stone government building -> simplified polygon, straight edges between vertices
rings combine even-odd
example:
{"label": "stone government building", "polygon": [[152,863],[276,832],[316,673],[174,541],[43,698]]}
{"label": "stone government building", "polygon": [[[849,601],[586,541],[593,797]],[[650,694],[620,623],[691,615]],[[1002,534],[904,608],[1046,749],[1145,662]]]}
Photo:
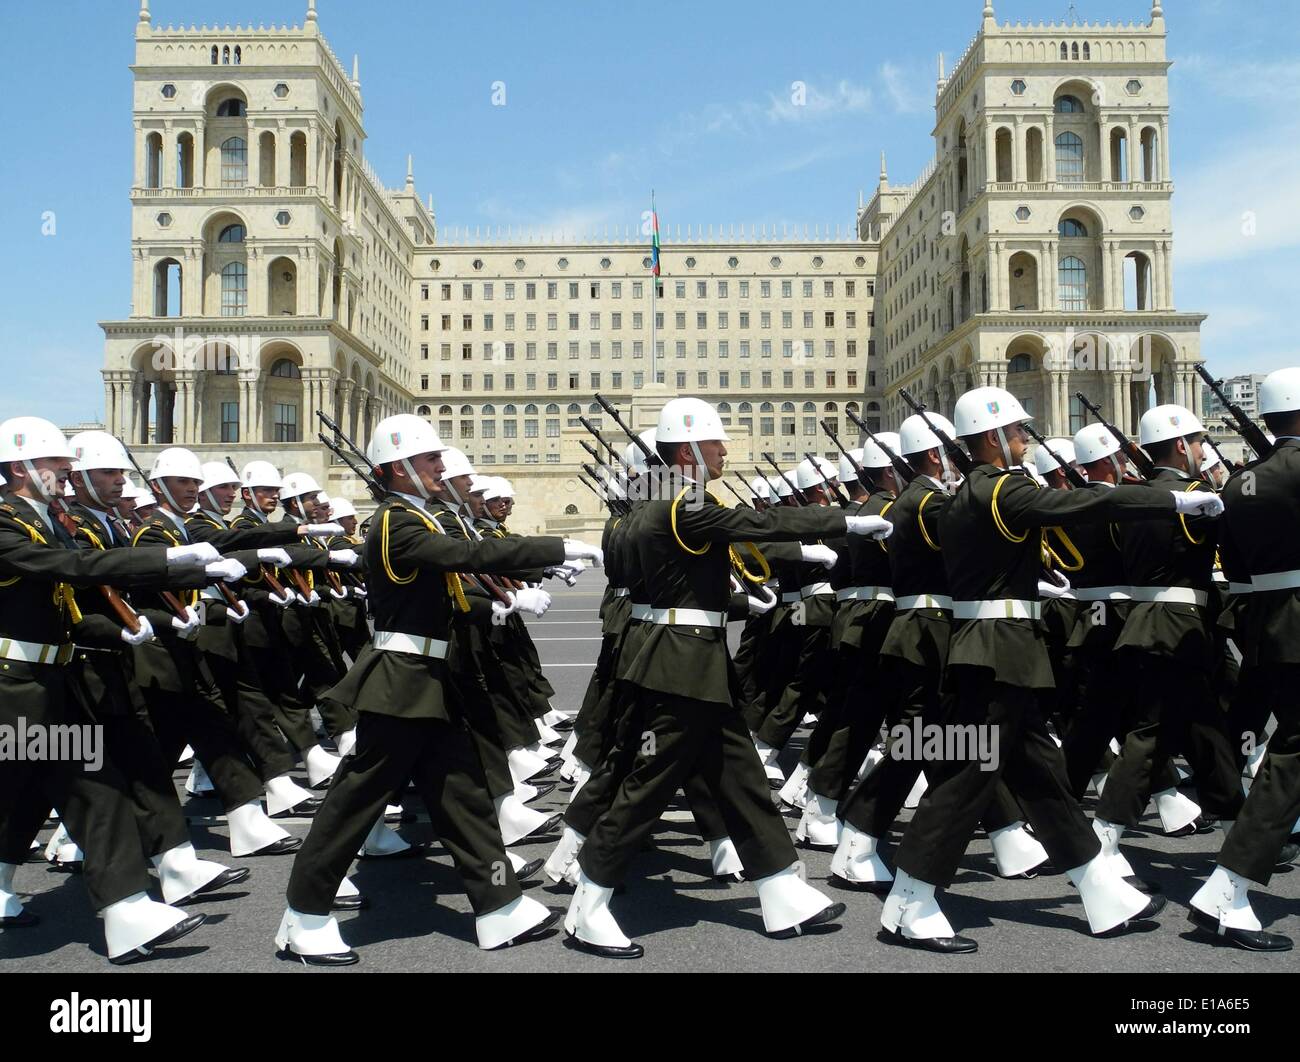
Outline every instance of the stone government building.
{"label": "stone government building", "polygon": [[933,161],[910,187],[892,186],[885,168],[851,228],[776,232],[753,226],[665,227],[652,356],[649,239],[639,228],[616,235],[440,233],[432,205],[417,194],[411,164],[402,189],[386,189],[366,160],[359,62],[348,73],[321,34],[314,0],[301,28],[160,28],[143,4],[136,27],[131,316],[104,323],[106,423],[147,457],[167,443],[313,473],[330,493],[361,499],[361,485],[316,442],[316,409],[328,411],[363,446],[377,420],[396,411],[418,411],[485,471],[511,477],[520,493],[517,530],[585,531],[600,522],[597,501],[574,478],[584,453],[579,416],[603,422],[591,394],[604,393],[641,426],[670,395],[690,393],[717,403],[733,440],[731,466],[747,473],[765,451],[791,465],[807,451],[835,454],[817,423],[825,417],[856,441],[844,410],[858,411],[872,427],[895,427],[905,414],[900,387],[947,414],[966,387],[997,382],[1019,395],[1048,435],[1075,431],[1085,419],[1073,393],[1082,389],[1129,429],[1152,400],[1198,406],[1199,315],[1176,312],[1173,299],[1169,119],[1164,14],[1157,0],[1147,24],[999,24],[987,3],[979,33],[936,87]]}

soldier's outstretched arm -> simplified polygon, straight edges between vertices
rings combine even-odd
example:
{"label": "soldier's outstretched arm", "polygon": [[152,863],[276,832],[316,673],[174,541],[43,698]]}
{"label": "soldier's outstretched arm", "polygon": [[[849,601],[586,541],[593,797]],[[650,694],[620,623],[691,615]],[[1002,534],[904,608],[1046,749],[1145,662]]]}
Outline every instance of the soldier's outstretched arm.
{"label": "soldier's outstretched arm", "polygon": [[1163,514],[1174,515],[1175,505],[1173,492],[1144,485],[1122,485],[1112,489],[1064,491],[1041,489],[1028,476],[1011,474],[1000,478],[994,502],[997,516],[1013,531],[1046,526],[1067,526],[1101,520],[1117,522],[1146,519]]}
{"label": "soldier's outstretched arm", "polygon": [[846,534],[847,526],[844,511],[828,507],[776,508],[760,514],[749,509],[729,509],[710,501],[694,505],[685,497],[675,506],[676,524],[679,535],[688,542],[705,543],[798,541]]}
{"label": "soldier's outstretched arm", "polygon": [[492,574],[561,564],[566,557],[562,538],[521,536],[502,539],[488,538],[476,543],[431,532],[426,524],[414,516],[397,510],[389,510],[383,514],[384,523],[380,526],[381,547],[389,563],[398,568],[420,567],[444,571],[459,571]]}
{"label": "soldier's outstretched arm", "polygon": [[168,578],[166,551],[162,549],[135,550],[117,549],[107,551],[51,548],[33,542],[26,529],[7,520],[0,520],[0,578],[31,577],[66,582],[77,587],[111,584],[120,587],[147,587],[165,584]]}

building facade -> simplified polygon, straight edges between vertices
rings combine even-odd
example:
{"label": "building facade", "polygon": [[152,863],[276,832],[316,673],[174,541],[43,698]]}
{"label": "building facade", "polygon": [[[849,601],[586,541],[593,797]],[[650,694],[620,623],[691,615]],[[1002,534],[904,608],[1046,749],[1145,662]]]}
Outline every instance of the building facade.
{"label": "building facade", "polygon": [[376,420],[394,411],[417,411],[487,472],[511,477],[518,491],[517,529],[585,531],[600,521],[600,503],[580,482],[584,416],[622,440],[592,398],[600,392],[640,426],[667,397],[686,392],[717,403],[732,440],[730,465],[749,476],[767,453],[788,467],[810,452],[835,455],[821,420],[856,443],[850,409],[874,428],[895,426],[906,414],[901,388],[946,414],[965,388],[989,382],[1009,387],[1053,435],[1076,430],[1085,419],[1074,392],[1084,390],[1116,421],[1131,428],[1152,400],[1198,405],[1199,316],[1174,310],[1165,24],[1158,1],[1146,25],[999,25],[987,4],[979,34],[936,88],[934,160],[910,187],[892,186],[883,162],[877,188],[847,233],[671,228],[664,233],[658,289],[651,288],[648,232],[579,239],[525,232],[447,239],[417,193],[410,165],[403,189],[387,190],[364,158],[365,131],[357,60],[349,76],[320,33],[313,0],[301,28],[158,28],[144,4],[136,28],[131,316],[104,324],[106,417],[109,428],[145,451],[170,443],[314,473],[329,491],[359,499],[360,486],[315,443],[316,410],[328,411],[363,447]]}

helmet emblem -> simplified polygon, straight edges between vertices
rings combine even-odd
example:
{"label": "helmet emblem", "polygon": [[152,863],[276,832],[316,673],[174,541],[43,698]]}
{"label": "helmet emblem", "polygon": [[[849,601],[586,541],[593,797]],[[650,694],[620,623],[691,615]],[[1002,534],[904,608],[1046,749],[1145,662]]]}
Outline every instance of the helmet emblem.
{"label": "helmet emblem", "polygon": [[997,401],[987,403],[988,412],[993,415],[998,415],[1000,406]]}
{"label": "helmet emblem", "polygon": [[22,448],[25,442],[25,434],[15,434],[13,437],[15,447]]}
{"label": "helmet emblem", "polygon": [[683,416],[683,423],[686,428],[693,428],[694,418],[693,414],[687,414]]}
{"label": "helmet emblem", "polygon": [[401,432],[395,432],[390,435],[392,445],[397,446],[401,444]]}
{"label": "helmet emblem", "polygon": [[1171,415],[1169,419],[1172,426],[1177,427],[1179,424],[1180,419],[1178,415]]}

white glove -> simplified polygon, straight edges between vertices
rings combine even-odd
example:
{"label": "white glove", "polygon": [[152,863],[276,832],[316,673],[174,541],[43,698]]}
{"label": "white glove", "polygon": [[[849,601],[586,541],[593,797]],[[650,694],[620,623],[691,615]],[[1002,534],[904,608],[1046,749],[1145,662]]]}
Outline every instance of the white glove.
{"label": "white glove", "polygon": [[1224,504],[1222,499],[1219,495],[1206,491],[1180,492],[1172,492],[1175,502],[1176,512],[1187,515],[1200,515],[1212,517],[1219,517],[1224,511]]}
{"label": "white glove", "polygon": [[331,563],[342,565],[349,568],[354,567],[359,561],[358,555],[354,550],[348,549],[341,550],[331,550],[328,554]]}
{"label": "white glove", "polygon": [[167,548],[166,553],[166,562],[169,568],[195,568],[204,567],[219,560],[221,556],[214,546],[208,543],[197,543],[191,545]]}
{"label": "white glove", "polygon": [[345,600],[348,596],[348,588],[344,587],[339,590],[335,590],[332,586],[328,591],[330,597],[335,600]]}
{"label": "white glove", "polygon": [[300,534],[306,537],[325,537],[345,534],[344,529],[341,524],[332,522],[328,523],[300,525]]}
{"label": "white glove", "polygon": [[515,612],[518,606],[517,600],[514,594],[507,591],[506,594],[510,602],[508,606],[499,601],[494,600],[491,605],[494,622],[498,622],[503,621],[506,617]]}
{"label": "white glove", "polygon": [[765,586],[760,588],[765,597],[757,597],[753,595],[748,595],[748,607],[751,615],[764,615],[771,611],[777,604],[776,595]]}
{"label": "white glove", "polygon": [[526,587],[515,592],[516,609],[529,611],[540,618],[549,609],[552,599],[546,591],[539,588]]}
{"label": "white glove", "polygon": [[313,589],[308,597],[303,597],[300,593],[297,595],[298,601],[302,604],[310,607],[319,605],[321,601],[319,594]]}
{"label": "white glove", "polygon": [[286,566],[291,563],[291,559],[288,553],[284,549],[276,548],[265,548],[257,550],[257,556],[259,561],[279,567]]}
{"label": "white glove", "polygon": [[350,592],[353,597],[357,599],[365,599],[368,595],[364,587],[355,586],[350,588]]}
{"label": "white glove", "polygon": [[294,604],[297,598],[292,590],[285,588],[284,597],[277,596],[273,593],[269,595],[271,601],[278,606],[282,608],[287,608]]}
{"label": "white glove", "polygon": [[1048,599],[1059,599],[1070,595],[1070,587],[1067,580],[1066,585],[1062,586],[1050,581],[1044,580],[1039,580],[1038,587],[1040,597]]}
{"label": "white glove", "polygon": [[835,566],[839,559],[838,555],[832,548],[822,545],[801,546],[802,560],[807,563],[819,563],[829,570]]}
{"label": "white glove", "polygon": [[881,516],[871,516],[851,515],[845,517],[848,533],[852,534],[867,535],[876,539],[886,539],[892,534],[893,526],[891,522]]}
{"label": "white glove", "polygon": [[227,622],[231,624],[238,625],[242,624],[250,615],[250,609],[246,602],[240,601],[237,608],[227,607],[226,616]]}
{"label": "white glove", "polygon": [[187,619],[182,621],[179,617],[172,617],[171,622],[172,628],[177,631],[181,638],[188,641],[193,640],[197,637],[202,621],[197,611],[193,606],[186,607]]}
{"label": "white glove", "polygon": [[205,573],[209,579],[220,580],[229,583],[236,582],[248,575],[247,569],[240,561],[230,558],[223,558],[205,566]]}
{"label": "white glove", "polygon": [[133,634],[125,626],[121,632],[122,640],[130,645],[137,646],[155,639],[155,633],[149,620],[144,616],[137,616],[140,630]]}
{"label": "white glove", "polygon": [[603,553],[599,548],[585,544],[577,540],[564,539],[565,560],[590,560],[595,567],[603,567]]}

